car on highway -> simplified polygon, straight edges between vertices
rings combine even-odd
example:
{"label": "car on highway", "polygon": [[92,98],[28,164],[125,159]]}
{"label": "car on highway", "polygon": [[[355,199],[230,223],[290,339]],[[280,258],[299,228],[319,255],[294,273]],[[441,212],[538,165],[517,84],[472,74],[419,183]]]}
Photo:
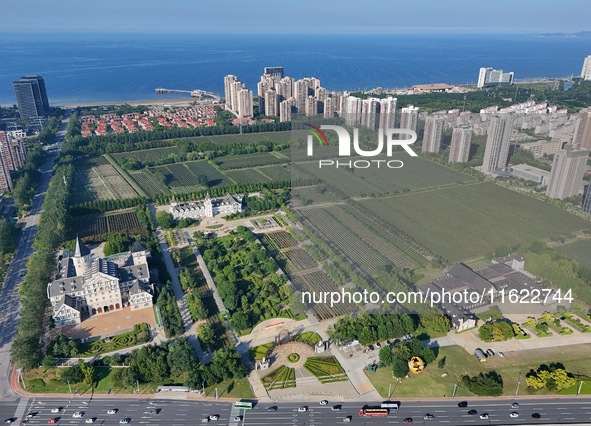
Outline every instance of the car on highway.
{"label": "car on highway", "polygon": [[326,400],[322,400],[321,402],[320,400],[320,405],[324,406],[328,405],[328,401]]}
{"label": "car on highway", "polygon": [[242,421],[242,416],[235,416],[234,419],[235,422],[239,422]]}
{"label": "car on highway", "polygon": [[404,424],[411,424],[413,421],[413,419],[409,417],[407,419],[406,417],[403,421]]}
{"label": "car on highway", "polygon": [[472,409],[468,411],[468,414],[471,415],[477,415],[477,410]]}
{"label": "car on highway", "polygon": [[211,415],[209,416],[209,420],[210,420],[214,421],[219,419],[219,415],[215,414],[217,415]]}
{"label": "car on highway", "polygon": [[489,418],[489,417],[488,413],[484,413],[480,415],[480,419],[483,420],[488,420]]}
{"label": "car on highway", "polygon": [[82,418],[84,414],[84,412],[76,412],[74,413],[73,413],[72,417],[75,418]]}
{"label": "car on highway", "polygon": [[90,424],[95,422],[96,418],[92,417],[91,418],[87,418],[85,421],[85,423]]}
{"label": "car on highway", "polygon": [[534,413],[532,414],[532,418],[538,419],[541,418],[541,414],[540,414],[536,412],[537,413]]}
{"label": "car on highway", "polygon": [[115,414],[119,411],[118,410],[117,408],[112,408],[114,409],[109,409],[107,412],[107,414]]}
{"label": "car on highway", "polygon": [[336,405],[332,407],[331,410],[334,411],[339,411],[343,408],[342,407],[341,405]]}
{"label": "car on highway", "polygon": [[8,418],[3,422],[6,423],[10,424],[12,423],[17,419],[15,418]]}
{"label": "car on highway", "polygon": [[124,418],[119,421],[119,424],[129,424],[131,422],[131,418]]}
{"label": "car on highway", "polygon": [[269,412],[273,412],[277,411],[278,407],[276,406],[270,406],[272,407],[268,407],[267,410]]}
{"label": "car on highway", "polygon": [[305,406],[300,406],[297,411],[300,412],[305,412],[307,411],[307,407]]}
{"label": "car on highway", "polygon": [[510,415],[511,418],[518,418],[519,416],[520,415],[516,412],[511,412]]}
{"label": "car on highway", "polygon": [[58,422],[59,418],[51,418],[46,422],[49,424],[56,424]]}
{"label": "car on highway", "polygon": [[425,419],[423,420],[432,420],[434,419],[434,415],[433,415],[429,413],[425,414],[423,418]]}
{"label": "car on highway", "polygon": [[352,416],[346,416],[345,418],[344,416],[343,422],[346,423],[350,423],[352,420]]}
{"label": "car on highway", "polygon": [[520,407],[519,403],[515,402],[514,401],[511,405],[512,410],[513,409],[516,409]]}
{"label": "car on highway", "polygon": [[51,413],[59,413],[61,411],[61,407],[55,407],[57,408],[52,408],[51,411]]}
{"label": "car on highway", "polygon": [[468,402],[466,401],[460,401],[462,402],[458,403],[458,407],[460,408],[464,408],[468,406]]}
{"label": "car on highway", "polygon": [[152,415],[156,415],[159,414],[160,410],[161,409],[156,408],[158,409],[154,409],[150,410],[148,414]]}

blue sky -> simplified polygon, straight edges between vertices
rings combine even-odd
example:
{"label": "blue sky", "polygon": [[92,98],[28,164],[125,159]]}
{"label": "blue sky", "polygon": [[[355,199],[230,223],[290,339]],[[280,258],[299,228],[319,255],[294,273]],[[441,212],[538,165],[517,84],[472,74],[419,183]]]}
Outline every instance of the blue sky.
{"label": "blue sky", "polygon": [[356,33],[428,32],[573,32],[591,29],[591,2],[586,0],[376,0],[184,0],[2,0],[0,7],[0,32],[143,32],[176,33]]}

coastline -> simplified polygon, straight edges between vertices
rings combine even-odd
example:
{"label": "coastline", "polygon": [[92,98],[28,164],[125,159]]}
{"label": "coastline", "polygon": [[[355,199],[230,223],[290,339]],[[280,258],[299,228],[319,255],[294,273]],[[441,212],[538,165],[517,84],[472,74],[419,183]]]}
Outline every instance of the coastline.
{"label": "coastline", "polygon": [[173,98],[171,99],[157,99],[135,100],[116,100],[112,101],[88,102],[78,102],[70,103],[66,102],[60,103],[53,103],[50,101],[51,106],[57,107],[68,108],[99,106],[103,106],[122,105],[127,104],[132,106],[145,105],[149,106],[154,105],[164,105],[187,106],[196,101],[194,98],[181,99],[177,98]]}

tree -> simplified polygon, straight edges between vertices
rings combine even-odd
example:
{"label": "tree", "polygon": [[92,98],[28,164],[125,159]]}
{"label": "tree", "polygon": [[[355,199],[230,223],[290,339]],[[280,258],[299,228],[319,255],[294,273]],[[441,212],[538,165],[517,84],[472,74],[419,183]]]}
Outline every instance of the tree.
{"label": "tree", "polygon": [[105,256],[110,256],[114,254],[123,253],[128,251],[133,242],[132,238],[126,235],[120,234],[113,234],[108,236],[103,251]]}
{"label": "tree", "polygon": [[469,389],[473,393],[480,396],[498,396],[502,395],[503,389],[503,381],[501,375],[495,371],[491,371],[486,373],[480,373],[476,376],[472,377],[466,376],[463,377],[462,381]]}
{"label": "tree", "polygon": [[394,361],[394,355],[392,352],[392,350],[389,345],[385,345],[380,349],[379,353],[379,357],[380,361],[381,362],[387,365],[391,365]]}
{"label": "tree", "polygon": [[449,332],[451,325],[448,317],[443,314],[425,314],[420,316],[420,322],[427,332],[433,334],[443,334]]}
{"label": "tree", "polygon": [[85,364],[81,361],[71,367],[67,367],[62,370],[61,381],[64,383],[68,383],[73,384],[77,383],[81,383],[85,380],[85,375],[82,369],[82,364]]}
{"label": "tree", "polygon": [[394,357],[393,366],[393,375],[398,378],[404,378],[409,372],[408,361],[403,358],[399,356]]}
{"label": "tree", "polygon": [[198,360],[193,349],[185,337],[181,337],[171,342],[168,346],[167,360],[170,370],[171,376],[176,377],[191,369],[194,365],[198,364]]}
{"label": "tree", "polygon": [[91,363],[84,363],[82,362],[80,367],[83,375],[84,377],[83,382],[88,385],[92,384],[94,380],[94,368]]}
{"label": "tree", "polygon": [[113,372],[112,379],[114,385],[120,387],[133,387],[136,383],[137,378],[132,368],[128,368],[122,367],[124,368],[115,368]]}
{"label": "tree", "polygon": [[244,330],[248,329],[251,325],[250,318],[248,314],[244,312],[235,312],[232,316],[231,321],[232,327],[237,330]]}
{"label": "tree", "polygon": [[201,324],[198,329],[198,332],[199,340],[203,343],[207,345],[212,345],[215,341],[215,335],[214,331],[210,325],[206,324]]}
{"label": "tree", "polygon": [[175,224],[172,215],[167,212],[161,211],[156,213],[156,219],[162,228],[167,229],[173,228]]}

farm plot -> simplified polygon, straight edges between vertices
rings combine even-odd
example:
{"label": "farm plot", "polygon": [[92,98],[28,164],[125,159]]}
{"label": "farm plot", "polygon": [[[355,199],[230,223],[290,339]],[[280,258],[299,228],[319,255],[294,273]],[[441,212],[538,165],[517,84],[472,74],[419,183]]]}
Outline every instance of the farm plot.
{"label": "farm plot", "polygon": [[[376,194],[386,195],[413,191],[418,189],[440,187],[477,181],[474,177],[468,175],[447,167],[419,157],[410,157],[404,154],[395,153],[392,157],[376,158],[380,160],[396,160],[404,162],[404,167],[397,169],[371,167],[363,169],[355,169],[328,167],[318,168],[318,162],[307,162],[299,163],[293,169],[292,178],[298,178],[315,177],[329,188],[333,188],[345,197],[353,197],[370,196]],[[360,158],[353,157],[351,161],[359,160]]]}
{"label": "farm plot", "polygon": [[[319,270],[295,275],[291,279],[296,289],[302,292],[337,292],[341,289],[322,271]],[[323,320],[342,315],[353,313],[357,310],[354,305],[346,303],[335,304],[332,308],[329,304],[319,303],[311,305],[311,307],[318,319]]]}
{"label": "farm plot", "polygon": [[165,175],[167,185],[172,188],[176,187],[191,186],[199,185],[197,180],[197,176],[193,173],[182,163],[178,163],[160,167],[156,167],[152,170],[155,172],[159,171]]}
{"label": "farm plot", "polygon": [[171,194],[170,190],[151,173],[147,168],[138,172],[129,173],[132,177],[145,192],[151,197],[160,194]]}
{"label": "farm plot", "polygon": [[550,239],[591,228],[591,223],[551,205],[506,189],[492,183],[483,183],[386,198],[359,201],[363,206],[380,218],[405,232],[413,239],[448,261],[457,261],[481,257],[503,245],[526,244],[537,240]]}
{"label": "farm plot", "polygon": [[306,271],[318,267],[318,264],[302,249],[296,248],[283,251],[277,254],[275,258],[280,267],[289,275]]}
{"label": "farm plot", "polygon": [[77,164],[75,170],[73,194],[73,203],[76,204],[96,200],[133,198],[139,196],[136,192],[129,184],[103,156],[84,160]]}
{"label": "farm plot", "polygon": [[136,213],[132,211],[130,212],[119,213],[79,219],[73,222],[72,230],[81,237],[85,237],[98,235],[102,235],[110,233],[131,232],[136,232],[145,231],[145,229],[141,227]]}
{"label": "farm plot", "polygon": [[[373,247],[378,250],[381,254],[394,263],[397,267],[405,269],[411,269],[415,266],[413,262],[408,260],[398,249],[390,243],[389,238],[387,239],[383,232],[378,232],[373,228],[370,227],[366,220],[360,220],[355,211],[346,206],[337,206],[328,208],[327,211],[345,226],[350,229],[351,233],[355,234],[362,240],[368,243]],[[401,240],[398,242],[404,244]]]}
{"label": "farm plot", "polygon": [[244,169],[231,170],[224,172],[237,183],[265,183],[271,181],[268,177],[258,171],[257,169],[248,168]]}
{"label": "farm plot", "polygon": [[275,166],[259,167],[258,166],[257,170],[267,176],[274,181],[278,181],[289,180],[291,177],[289,166],[285,165],[273,165]]}
{"label": "farm plot", "polygon": [[226,170],[259,166],[286,163],[289,159],[287,157],[278,153],[262,152],[253,154],[232,155],[219,157],[214,160],[222,170]]}
{"label": "farm plot", "polygon": [[288,232],[284,231],[279,231],[263,234],[261,241],[266,247],[269,251],[276,251],[297,246],[297,242]]}
{"label": "farm plot", "polygon": [[291,131],[281,131],[277,132],[270,132],[252,133],[220,135],[192,138],[190,139],[194,142],[206,141],[218,144],[241,143],[272,142],[286,142],[290,141],[291,135]]}
{"label": "farm plot", "polygon": [[196,176],[200,175],[204,175],[208,178],[210,186],[216,186],[229,185],[233,183],[225,176],[221,173],[205,160],[199,160],[197,161],[185,162],[186,167]]}
{"label": "farm plot", "polygon": [[380,254],[373,245],[373,241],[365,241],[358,236],[354,234],[344,225],[325,209],[317,208],[310,208],[300,212],[325,238],[329,242],[333,244],[346,256],[369,276],[375,276],[376,272],[378,268],[390,264],[390,261]]}
{"label": "farm plot", "polygon": [[111,155],[115,158],[119,164],[122,164],[125,160],[130,158],[134,158],[140,161],[145,164],[153,163],[164,159],[168,157],[180,156],[180,152],[176,146],[171,147],[167,147],[150,149],[137,151],[133,151],[124,153],[116,153]]}

